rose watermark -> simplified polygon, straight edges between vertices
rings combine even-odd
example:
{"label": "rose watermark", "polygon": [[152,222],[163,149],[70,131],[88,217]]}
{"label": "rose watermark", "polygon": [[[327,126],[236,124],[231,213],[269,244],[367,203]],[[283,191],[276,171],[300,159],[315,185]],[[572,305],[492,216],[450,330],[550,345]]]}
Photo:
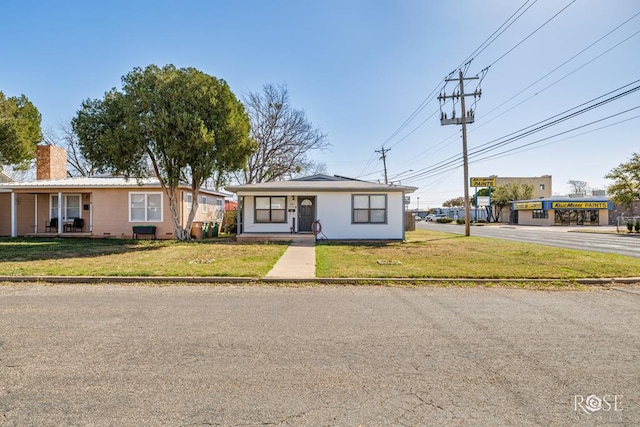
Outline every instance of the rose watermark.
{"label": "rose watermark", "polygon": [[614,395],[606,394],[601,397],[593,394],[587,396],[579,395],[574,395],[573,404],[573,410],[577,412],[582,412],[586,414],[619,412],[623,411],[621,404],[622,395]]}

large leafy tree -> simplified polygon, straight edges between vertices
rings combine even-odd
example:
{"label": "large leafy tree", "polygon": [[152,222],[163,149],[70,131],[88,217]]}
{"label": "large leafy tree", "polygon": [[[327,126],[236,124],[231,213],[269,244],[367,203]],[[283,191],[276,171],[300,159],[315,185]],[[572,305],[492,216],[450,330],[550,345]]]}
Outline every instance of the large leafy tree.
{"label": "large leafy tree", "polygon": [[464,207],[465,203],[464,202],[464,197],[458,197],[456,198],[450,199],[443,202],[443,207],[457,208]]}
{"label": "large leafy tree", "polygon": [[630,207],[635,202],[640,200],[640,153],[634,153],[628,161],[619,165],[608,173],[605,178],[613,180],[615,183],[608,187],[607,191],[613,201],[620,204]]}
{"label": "large leafy tree", "polygon": [[492,189],[491,198],[491,203],[493,210],[494,221],[499,223],[502,210],[509,205],[513,201],[531,199],[533,196],[533,186],[530,184],[522,184],[515,182],[510,182],[504,185],[498,186]]}
{"label": "large leafy tree", "polygon": [[31,160],[36,156],[36,145],[42,140],[41,123],[41,115],[35,106],[23,94],[19,97],[5,97],[4,93],[0,91],[0,167],[11,165],[18,169],[25,169],[29,167]]}
{"label": "large leafy tree", "polygon": [[[254,145],[248,137],[250,124],[244,108],[224,81],[192,68],[177,68],[172,65],[161,67],[150,65],[144,69],[136,68],[122,78],[122,90],[112,89],[100,100],[85,100],[72,122],[73,130],[78,135],[81,154],[100,172],[108,172],[136,178],[154,176],[158,178],[168,199],[176,238],[180,240],[190,240],[190,228],[198,207],[198,193],[205,181],[212,179],[217,183],[227,172],[244,168],[248,157],[254,150]],[[178,186],[183,183],[188,184],[193,192],[193,204],[184,227],[180,224]]]}
{"label": "large leafy tree", "polygon": [[304,111],[293,108],[290,101],[287,86],[268,84],[263,87],[263,93],[250,93],[243,99],[251,121],[251,137],[257,144],[257,151],[250,156],[247,167],[235,176],[237,181],[243,183],[258,183],[285,179],[301,173],[311,173],[324,171],[324,166],[313,160],[309,154],[314,150],[323,150],[329,146],[326,135],[317,128],[308,120]]}

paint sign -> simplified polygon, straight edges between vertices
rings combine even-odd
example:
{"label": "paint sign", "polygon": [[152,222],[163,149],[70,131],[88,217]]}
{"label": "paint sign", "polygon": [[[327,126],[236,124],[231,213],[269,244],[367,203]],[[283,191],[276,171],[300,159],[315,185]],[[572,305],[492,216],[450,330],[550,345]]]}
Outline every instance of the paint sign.
{"label": "paint sign", "polygon": [[542,202],[515,202],[513,205],[514,210],[541,210],[542,208]]}
{"label": "paint sign", "polygon": [[494,177],[483,177],[485,178],[478,177],[472,178],[474,177],[470,178],[471,185],[469,186],[474,187],[495,187],[496,185],[496,178]]}
{"label": "paint sign", "polygon": [[552,208],[555,209],[608,209],[608,202],[552,202]]}

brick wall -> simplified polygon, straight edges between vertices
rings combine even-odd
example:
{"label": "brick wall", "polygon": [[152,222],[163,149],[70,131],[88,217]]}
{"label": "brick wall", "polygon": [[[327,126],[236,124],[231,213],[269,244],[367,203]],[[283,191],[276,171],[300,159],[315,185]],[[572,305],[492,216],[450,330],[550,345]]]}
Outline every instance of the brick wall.
{"label": "brick wall", "polygon": [[36,180],[57,179],[63,179],[67,177],[67,153],[65,149],[51,145],[37,145],[36,176]]}

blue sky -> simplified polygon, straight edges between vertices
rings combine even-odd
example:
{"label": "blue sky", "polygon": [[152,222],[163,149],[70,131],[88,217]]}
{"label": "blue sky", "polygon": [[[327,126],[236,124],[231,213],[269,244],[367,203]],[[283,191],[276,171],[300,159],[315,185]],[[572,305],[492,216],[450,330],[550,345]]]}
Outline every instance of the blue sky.
{"label": "blue sky", "polygon": [[[293,106],[305,110],[309,120],[328,134],[331,149],[313,155],[326,165],[328,173],[383,181],[383,165],[375,151],[388,147],[387,164],[389,178],[419,188],[411,197],[411,207],[435,207],[464,193],[463,169],[456,164],[437,170],[441,162],[461,158],[460,126],[440,126],[437,96],[445,77],[459,66],[526,1],[488,0],[441,2],[424,0],[258,1],[117,1],[101,2],[9,2],[3,5],[0,29],[3,64],[0,68],[0,89],[8,96],[25,94],[42,112],[44,129],[72,119],[84,98],[99,98],[112,87],[120,87],[120,78],[136,66],[175,64],[180,67],[191,66],[227,81],[237,96],[261,90],[265,83],[287,83]],[[482,96],[475,107],[477,121],[468,127],[469,152],[493,141],[640,79],[640,14],[573,59],[575,55],[640,11],[640,3],[634,0],[528,0],[525,13],[472,60],[465,75],[472,77],[491,64],[481,84]],[[568,194],[567,180],[584,180],[593,188],[606,188],[605,174],[640,150],[640,109],[622,112],[640,106],[639,91],[488,153],[470,160],[470,177],[553,175],[553,193]],[[566,131],[609,116],[613,117],[571,132]],[[422,105],[415,117],[395,136],[396,131]],[[543,24],[567,5],[566,9],[533,34]],[[541,81],[510,100],[515,95],[542,77]],[[507,154],[502,151],[530,144]],[[471,80],[466,88],[476,88]]]}

